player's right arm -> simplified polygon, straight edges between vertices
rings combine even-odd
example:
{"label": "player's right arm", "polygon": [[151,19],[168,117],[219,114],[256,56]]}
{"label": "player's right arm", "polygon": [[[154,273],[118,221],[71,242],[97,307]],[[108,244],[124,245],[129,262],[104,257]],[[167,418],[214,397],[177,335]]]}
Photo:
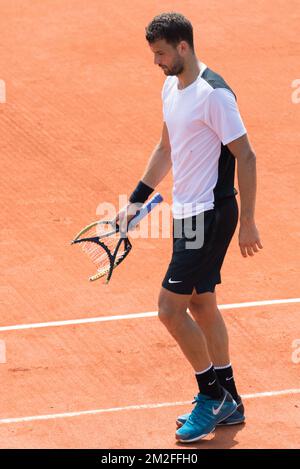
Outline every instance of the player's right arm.
{"label": "player's right arm", "polygon": [[159,142],[154,149],[151,155],[149,160],[145,171],[143,175],[142,180],[145,184],[154,189],[163,179],[168,173],[171,168],[172,164],[171,157],[171,150],[168,131],[167,127],[164,121],[161,138]]}
{"label": "player's right arm", "polygon": [[[122,230],[126,226],[136,213],[140,206],[149,195],[168,173],[172,166],[171,155],[171,149],[168,131],[165,121],[164,123],[160,140],[154,149],[150,157],[142,178],[137,187],[130,197],[128,205],[121,210],[117,215],[115,221],[119,222],[120,226],[122,225]],[[135,200],[140,198],[140,200]]]}

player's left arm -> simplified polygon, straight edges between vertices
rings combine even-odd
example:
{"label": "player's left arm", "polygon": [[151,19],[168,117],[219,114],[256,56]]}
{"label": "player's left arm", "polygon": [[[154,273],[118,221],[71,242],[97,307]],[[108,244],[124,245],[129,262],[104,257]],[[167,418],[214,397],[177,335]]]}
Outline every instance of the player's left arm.
{"label": "player's left arm", "polygon": [[256,188],[256,156],[252,148],[248,139],[247,134],[246,134],[227,144],[230,151],[237,160],[237,171],[241,205],[240,214],[239,245],[243,257],[252,256],[263,247],[261,243],[259,233],[255,223],[255,210]]}

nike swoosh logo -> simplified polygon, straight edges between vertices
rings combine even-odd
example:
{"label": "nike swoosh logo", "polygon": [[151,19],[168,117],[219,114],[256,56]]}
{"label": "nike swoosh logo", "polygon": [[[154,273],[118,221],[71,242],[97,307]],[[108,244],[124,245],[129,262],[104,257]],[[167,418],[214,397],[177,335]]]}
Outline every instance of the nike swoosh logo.
{"label": "nike swoosh logo", "polygon": [[213,413],[215,416],[218,415],[226,399],[227,395],[227,394],[226,392],[222,402],[221,403],[219,407],[215,409],[213,406],[212,408]]}
{"label": "nike swoosh logo", "polygon": [[233,379],[233,376],[229,378],[226,378],[226,381],[229,381]]}
{"label": "nike swoosh logo", "polygon": [[168,281],[170,283],[180,283],[183,281],[173,281],[170,277]]}
{"label": "nike swoosh logo", "polygon": [[213,385],[216,381],[217,380],[212,381],[214,382],[208,383],[209,386]]}

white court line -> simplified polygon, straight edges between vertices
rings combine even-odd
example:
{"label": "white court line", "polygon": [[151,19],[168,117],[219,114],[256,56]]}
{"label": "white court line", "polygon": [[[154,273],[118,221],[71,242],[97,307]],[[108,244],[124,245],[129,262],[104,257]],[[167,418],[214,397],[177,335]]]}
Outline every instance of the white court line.
{"label": "white court line", "polygon": [[[26,324],[9,326],[4,326],[0,327],[0,332],[16,330],[34,329],[38,328],[53,327],[84,324],[92,323],[113,321],[129,319],[143,318],[154,317],[158,315],[157,310],[152,312],[138,313],[132,314],[108,316],[103,316],[99,317],[78,319],[37,323]],[[235,309],[278,304],[300,303],[300,298],[293,298],[289,299],[270,300],[250,302],[238,303],[219,305],[219,309],[223,310],[230,309]]]}
{"label": "white court line", "polygon": [[[151,409],[191,405],[191,401],[186,401],[182,402],[171,402],[151,404],[136,405],[121,407],[108,408],[64,413],[43,415],[31,416],[15,418],[10,418],[0,419],[0,424],[6,424],[26,422],[46,420],[77,417],[87,415],[92,415],[115,412],[136,410]],[[300,394],[300,389],[287,389],[287,390],[264,392],[260,393],[240,395],[244,399],[251,399],[287,395]]]}

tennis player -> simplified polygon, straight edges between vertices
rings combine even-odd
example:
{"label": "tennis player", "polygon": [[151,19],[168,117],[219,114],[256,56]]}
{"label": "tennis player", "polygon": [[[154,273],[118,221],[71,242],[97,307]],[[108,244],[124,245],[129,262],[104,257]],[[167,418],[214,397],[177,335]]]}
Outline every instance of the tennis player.
{"label": "tennis player", "polygon": [[[239,112],[235,94],[221,76],[213,71],[197,58],[194,48],[192,24],[183,15],[174,12],[157,15],[146,28],[146,38],[154,56],[154,64],[160,67],[166,76],[162,91],[163,116],[164,120],[161,138],[154,150],[142,178],[131,195],[126,216],[124,211],[118,214],[120,222],[129,219],[128,214],[135,211],[138,203],[144,203],[172,167],[173,177],[173,254],[162,284],[158,302],[159,318],[176,341],[194,370],[199,389],[192,412],[177,418],[176,439],[182,442],[195,442],[213,431],[217,425],[233,425],[245,422],[244,407],[237,390],[230,360],[227,328],[217,306],[215,287],[221,283],[220,271],[230,242],[239,220],[239,246],[243,257],[252,256],[262,247],[254,216],[256,188],[256,158],[247,136],[247,132]],[[236,161],[240,199],[240,218],[238,209],[234,179]],[[189,307],[192,317],[186,312]],[[203,242],[197,242],[197,235]]]}

